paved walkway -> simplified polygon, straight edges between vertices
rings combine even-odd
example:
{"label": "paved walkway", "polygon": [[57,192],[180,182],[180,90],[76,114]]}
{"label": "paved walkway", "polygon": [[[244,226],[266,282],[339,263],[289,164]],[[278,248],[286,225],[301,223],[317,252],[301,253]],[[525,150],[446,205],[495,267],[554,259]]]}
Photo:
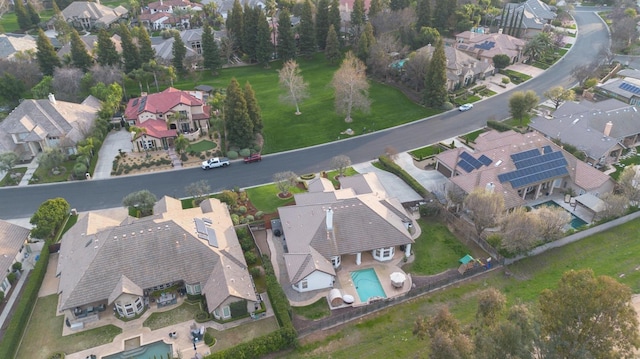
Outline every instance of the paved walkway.
{"label": "paved walkway", "polygon": [[28,169],[27,170],[23,176],[19,184],[19,186],[27,186],[32,178],[35,172],[38,167],[38,159],[34,158],[31,162],[25,165],[19,165],[15,167],[25,167]]}

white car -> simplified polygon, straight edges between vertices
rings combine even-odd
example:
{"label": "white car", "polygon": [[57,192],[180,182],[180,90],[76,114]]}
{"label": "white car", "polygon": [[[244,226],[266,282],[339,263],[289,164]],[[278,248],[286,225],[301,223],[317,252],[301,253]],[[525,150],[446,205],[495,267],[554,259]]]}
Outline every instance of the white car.
{"label": "white car", "polygon": [[473,104],[467,103],[468,104],[464,104],[459,107],[459,111],[463,112],[466,111],[467,111],[473,108]]}

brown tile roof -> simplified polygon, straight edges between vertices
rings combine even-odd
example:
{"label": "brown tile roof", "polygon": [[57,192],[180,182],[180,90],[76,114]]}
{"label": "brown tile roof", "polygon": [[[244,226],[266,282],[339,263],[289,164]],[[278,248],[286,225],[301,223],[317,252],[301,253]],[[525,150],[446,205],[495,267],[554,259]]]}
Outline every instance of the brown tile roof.
{"label": "brown tile roof", "polygon": [[3,273],[0,279],[0,281],[5,278],[3,277],[9,272],[17,254],[28,238],[30,230],[3,220],[0,220],[0,273]]}
{"label": "brown tile roof", "polygon": [[202,106],[203,102],[186,91],[182,91],[171,87],[159,93],[151,94],[137,98],[130,99],[125,110],[125,119],[137,119],[140,114],[144,112],[147,112],[155,114],[165,114],[181,103],[188,106]]}

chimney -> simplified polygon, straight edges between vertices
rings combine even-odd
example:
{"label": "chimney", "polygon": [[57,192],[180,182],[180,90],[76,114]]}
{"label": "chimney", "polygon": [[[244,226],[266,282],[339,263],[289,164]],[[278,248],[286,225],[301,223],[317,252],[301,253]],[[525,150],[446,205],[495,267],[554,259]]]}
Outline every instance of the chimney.
{"label": "chimney", "polygon": [[328,232],[334,231],[333,230],[333,212],[331,208],[328,208],[326,212],[326,228]]}
{"label": "chimney", "polygon": [[613,126],[612,122],[610,121],[608,121],[605,125],[605,127],[603,132],[604,136],[610,136],[611,130]]}
{"label": "chimney", "polygon": [[56,102],[55,95],[51,93],[49,93],[48,96],[48,98],[50,102],[52,105],[56,105]]}
{"label": "chimney", "polygon": [[499,29],[498,30],[498,34],[502,34],[503,33],[503,29],[501,28]]}
{"label": "chimney", "polygon": [[144,92],[141,92],[140,97],[148,96],[148,93],[146,91],[142,91]]}
{"label": "chimney", "polygon": [[485,188],[487,192],[492,193],[494,192],[495,186],[493,182],[489,182],[488,184],[487,182],[486,188]]}

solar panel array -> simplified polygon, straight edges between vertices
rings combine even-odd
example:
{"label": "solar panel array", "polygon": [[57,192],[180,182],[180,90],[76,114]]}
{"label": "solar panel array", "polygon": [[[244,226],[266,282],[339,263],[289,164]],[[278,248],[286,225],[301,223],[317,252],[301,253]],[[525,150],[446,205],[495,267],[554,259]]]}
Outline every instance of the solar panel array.
{"label": "solar panel array", "polygon": [[552,152],[552,148],[548,145],[544,145],[546,146],[543,146],[543,153],[546,154],[550,153]]}
{"label": "solar panel array", "polygon": [[196,230],[198,238],[208,241],[209,245],[217,248],[219,246],[215,230],[208,226],[213,222],[211,220],[207,219],[193,218],[196,225]]}
{"label": "solar panel array", "polygon": [[493,41],[484,41],[484,42],[479,44],[475,44],[474,47],[477,48],[484,50],[489,50],[495,47],[496,43]]}
{"label": "solar panel array", "polygon": [[146,96],[140,100],[139,109],[138,107],[138,112],[142,112],[143,111],[146,104],[147,98]]}
{"label": "solar panel array", "polygon": [[458,166],[464,169],[467,173],[471,172],[475,169],[478,169],[484,165],[488,166],[488,165],[492,163],[491,159],[484,155],[482,155],[478,160],[465,151],[460,154],[460,161],[458,162]]}
{"label": "solar panel array", "polygon": [[631,84],[624,82],[623,83],[619,85],[619,87],[620,89],[640,95],[640,88]]}
{"label": "solar panel array", "polygon": [[544,154],[540,154],[540,150],[536,149],[522,152],[511,155],[517,169],[513,171],[497,175],[501,183],[510,182],[513,188],[518,188],[526,186],[530,184],[541,182],[552,178],[568,174],[567,166],[568,164],[561,151],[551,152],[551,148],[543,148]]}

